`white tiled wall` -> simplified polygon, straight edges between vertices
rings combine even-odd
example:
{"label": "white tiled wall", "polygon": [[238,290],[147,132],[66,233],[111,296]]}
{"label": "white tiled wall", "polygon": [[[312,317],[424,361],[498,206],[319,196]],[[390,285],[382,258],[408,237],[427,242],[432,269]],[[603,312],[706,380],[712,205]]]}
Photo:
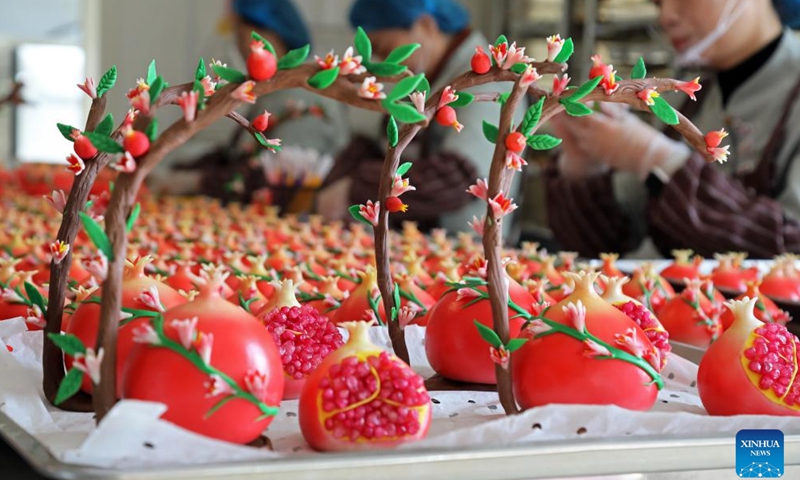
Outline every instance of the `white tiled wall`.
{"label": "white tiled wall", "polygon": [[[82,30],[80,10],[82,0],[28,0],[22,1],[0,0],[0,96],[4,96],[8,91],[13,77],[13,53],[16,46],[22,43],[39,42],[70,44],[78,44],[82,42]],[[8,164],[12,153],[12,109],[5,105],[0,111],[0,166]]]}

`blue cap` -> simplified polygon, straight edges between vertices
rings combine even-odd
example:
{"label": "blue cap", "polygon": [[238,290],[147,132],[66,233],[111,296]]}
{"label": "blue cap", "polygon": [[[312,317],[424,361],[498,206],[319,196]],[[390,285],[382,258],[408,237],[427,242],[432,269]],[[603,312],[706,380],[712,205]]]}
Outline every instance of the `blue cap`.
{"label": "blue cap", "polygon": [[800,0],[772,0],[783,24],[793,29],[800,28]]}
{"label": "blue cap", "polygon": [[241,17],[245,22],[272,32],[282,40],[288,49],[296,49],[310,43],[310,37],[305,24],[301,16],[290,0],[234,0],[233,5],[234,12]]}
{"label": "blue cap", "polygon": [[427,14],[435,19],[440,30],[446,33],[452,33],[460,31],[468,27],[470,19],[469,14],[463,6],[454,0],[356,0],[353,4],[350,11],[350,22],[354,28],[360,26],[367,32],[384,29],[399,28],[408,29],[420,16]]}

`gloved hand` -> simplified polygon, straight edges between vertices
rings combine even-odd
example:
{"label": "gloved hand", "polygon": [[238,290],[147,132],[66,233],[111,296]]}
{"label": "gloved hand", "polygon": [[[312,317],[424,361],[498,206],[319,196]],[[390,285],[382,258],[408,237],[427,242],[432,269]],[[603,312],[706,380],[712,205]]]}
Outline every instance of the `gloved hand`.
{"label": "gloved hand", "polygon": [[582,140],[576,136],[571,119],[566,113],[561,113],[551,119],[550,125],[553,129],[553,134],[562,139],[560,156],[557,163],[560,174],[567,178],[576,180],[603,173],[608,169],[591,150],[586,150],[587,145]]}
{"label": "gloved hand", "polygon": [[[553,123],[556,128],[557,135],[567,135],[563,143],[565,151],[570,157],[575,152],[593,157],[595,162],[615,169],[634,173],[643,179],[656,167],[666,172],[668,176],[681,167],[690,156],[690,150],[685,144],[672,140],[631,113],[624,105],[604,103],[600,107],[601,111],[585,117],[567,117]],[[592,162],[583,160],[581,164],[591,166]],[[568,143],[577,142],[577,146],[566,147]]]}

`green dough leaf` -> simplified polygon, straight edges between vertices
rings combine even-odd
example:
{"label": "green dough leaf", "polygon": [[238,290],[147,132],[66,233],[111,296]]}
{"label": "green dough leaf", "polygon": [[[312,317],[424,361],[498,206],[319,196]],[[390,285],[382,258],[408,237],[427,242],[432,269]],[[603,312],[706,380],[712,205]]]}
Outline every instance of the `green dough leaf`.
{"label": "green dough leaf", "polygon": [[276,152],[281,150],[281,146],[277,145],[272,145],[268,142],[266,138],[262,132],[255,132],[254,136],[261,146],[265,148]]}
{"label": "green dough leaf", "polygon": [[631,79],[642,79],[646,77],[647,73],[646,67],[643,58],[639,56],[639,58],[633,69],[631,73]]}
{"label": "green dough leaf", "polygon": [[366,33],[363,28],[359,26],[356,33],[354,42],[356,51],[362,56],[362,63],[367,65],[370,61],[372,56],[372,46],[371,41]]}
{"label": "green dough leaf", "polygon": [[676,111],[668,102],[661,97],[656,97],[653,104],[650,108],[652,112],[656,116],[667,125],[675,125],[679,124],[679,119]]}
{"label": "green dough leaf", "polygon": [[57,127],[64,138],[71,142],[74,142],[74,140],[71,136],[72,131],[75,130],[79,130],[72,126],[64,124],[58,123],[57,122]]}
{"label": "green dough leaf", "polygon": [[457,93],[458,99],[448,105],[454,108],[466,107],[473,102],[475,97],[470,93],[462,91]]}
{"label": "green dough leaf", "polygon": [[221,66],[222,65],[214,65],[213,69],[216,75],[225,80],[231,83],[242,83],[248,79],[245,74],[235,69]]}
{"label": "green dough leaf", "polygon": [[525,338],[514,338],[516,339],[511,339],[507,345],[506,348],[510,353],[515,351],[522,347],[527,341],[527,339]]}
{"label": "green dough leaf", "polygon": [[590,115],[594,112],[592,109],[581,103],[575,102],[568,102],[564,100],[561,100],[561,104],[564,106],[565,110],[569,115],[578,117],[583,116]]}
{"label": "green dough leaf", "polygon": [[117,68],[114,64],[109,70],[104,73],[99,82],[97,88],[97,97],[100,98],[115,85],[117,77]]}
{"label": "green dough leaf", "polygon": [[156,140],[158,131],[158,122],[157,118],[153,118],[148,126],[145,131],[145,133],[152,143]]}
{"label": "green dough leaf", "polygon": [[195,76],[195,80],[199,81],[203,79],[207,74],[204,58],[200,57],[197,68],[196,69]]}
{"label": "green dough leaf", "polygon": [[388,113],[394,117],[396,121],[410,124],[420,122],[426,120],[426,117],[422,114],[414,107],[408,104],[387,102],[384,100],[383,105],[386,109]]}
{"label": "green dough leaf", "polygon": [[431,87],[429,82],[427,78],[423,76],[423,77],[418,86],[418,90],[424,92],[427,99],[430,95]]}
{"label": "green dough leaf", "polygon": [[112,133],[114,126],[113,115],[109,112],[98,125],[95,129],[94,132],[101,135],[108,136]]}
{"label": "green dough leaf", "polygon": [[157,77],[156,64],[155,58],[154,60],[152,60],[148,67],[146,82],[148,85],[152,86]]}
{"label": "green dough leaf", "polygon": [[200,111],[204,109],[206,105],[207,100],[205,96],[205,90],[201,82],[197,80],[193,81],[193,86],[192,90],[197,92],[198,96],[197,105],[197,110]]}
{"label": "green dough leaf", "polygon": [[282,70],[295,68],[303,64],[306,60],[310,52],[310,45],[307,44],[300,48],[291,50],[283,57],[278,61],[277,66],[279,70]]}
{"label": "green dough leaf", "polygon": [[126,232],[130,233],[138,218],[140,214],[141,208],[141,204],[137,202],[134,207],[127,221],[126,226]]}
{"label": "green dough leaf", "polygon": [[410,57],[421,45],[417,43],[402,45],[396,48],[386,57],[385,62],[393,64],[398,64],[404,61]]}
{"label": "green dough leaf", "polygon": [[483,132],[484,136],[488,141],[492,143],[496,143],[499,132],[497,127],[486,121],[483,121]]}
{"label": "green dough leaf", "polygon": [[583,84],[571,95],[563,99],[561,103],[567,102],[571,103],[575,103],[585,97],[598,87],[603,78],[602,76],[598,76],[593,79],[589,80]]}
{"label": "green dough leaf", "polygon": [[36,287],[32,284],[28,282],[24,282],[24,286],[26,294],[28,298],[33,305],[36,305],[42,310],[43,314],[46,310],[46,301],[42,295]]}
{"label": "green dough leaf", "polygon": [[149,92],[150,96],[150,102],[152,106],[158,101],[158,97],[167,86],[162,77],[158,76],[155,80],[150,86]]}
{"label": "green dough leaf", "polygon": [[54,403],[57,407],[61,403],[75,395],[80,389],[83,378],[83,372],[73,367],[69,370],[59,386]]}
{"label": "green dough leaf", "polygon": [[72,334],[50,333],[47,336],[53,343],[67,355],[74,356],[77,354],[85,354],[86,348],[80,339],[76,336]]}
{"label": "green dough leaf", "polygon": [[374,226],[370,222],[361,215],[360,210],[360,205],[353,205],[348,208],[349,212],[354,219],[370,226]]}
{"label": "green dough leaf", "polygon": [[393,296],[394,304],[397,309],[399,309],[401,305],[401,291],[398,283],[394,282]]}
{"label": "green dough leaf", "polygon": [[327,88],[334,83],[339,73],[340,69],[338,66],[332,69],[322,70],[318,72],[308,79],[308,84],[313,87],[317,89],[322,90]]}
{"label": "green dough leaf", "polygon": [[124,153],[124,148],[120,144],[107,136],[93,132],[85,132],[84,134],[99,151],[112,154],[117,153]]}
{"label": "green dough leaf", "polygon": [[398,142],[398,127],[396,122],[393,116],[390,116],[388,121],[387,128],[387,136],[389,144],[393,148],[397,146]]}
{"label": "green dough leaf", "polygon": [[412,77],[407,77],[399,81],[387,96],[387,99],[392,102],[399,100],[407,96],[416,90],[424,75],[425,74],[419,74]]}
{"label": "green dough leaf", "polygon": [[482,338],[488,343],[492,346],[496,348],[500,348],[503,344],[500,338],[494,330],[482,324],[476,320],[474,320],[474,324],[475,324]]}
{"label": "green dough leaf", "polygon": [[400,165],[399,166],[396,171],[396,175],[401,177],[407,173],[413,165],[411,162],[405,162]]}
{"label": "green dough leaf", "polygon": [[498,103],[502,105],[504,105],[507,101],[510,96],[510,93],[512,92],[505,92],[498,97],[497,102]]}
{"label": "green dough leaf", "polygon": [[539,101],[528,108],[520,127],[520,131],[524,136],[528,137],[540,120],[545,98],[543,95]]}
{"label": "green dough leaf", "polygon": [[260,41],[264,44],[264,48],[274,55],[276,55],[277,56],[274,48],[272,44],[258,33],[252,30],[251,34],[251,38],[254,40]]}
{"label": "green dough leaf", "polygon": [[531,148],[535,150],[546,150],[551,149],[561,144],[562,140],[547,134],[541,135],[535,135],[530,137],[527,141],[527,145]]}
{"label": "green dough leaf", "polygon": [[398,75],[406,71],[408,67],[404,65],[393,64],[385,62],[379,63],[374,63],[367,66],[369,72],[377,76],[384,77],[389,77]]}
{"label": "green dough leaf", "polygon": [[522,74],[527,68],[527,64],[523,63],[520,62],[513,65],[510,69],[513,72],[518,74]]}
{"label": "green dough leaf", "polygon": [[574,52],[574,44],[572,38],[567,38],[564,43],[561,50],[557,56],[552,60],[556,63],[566,63],[570,58]]}
{"label": "green dough leaf", "polygon": [[102,227],[90,216],[84,212],[79,212],[80,219],[87,234],[97,248],[106,256],[110,262],[113,258],[113,250],[110,241]]}

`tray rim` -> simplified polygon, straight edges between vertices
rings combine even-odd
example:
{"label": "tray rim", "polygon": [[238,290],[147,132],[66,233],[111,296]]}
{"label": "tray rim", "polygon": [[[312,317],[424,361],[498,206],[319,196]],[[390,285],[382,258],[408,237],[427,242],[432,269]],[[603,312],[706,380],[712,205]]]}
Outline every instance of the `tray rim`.
{"label": "tray rim", "polygon": [[[17,424],[4,412],[0,411],[0,436],[35,470],[43,476],[56,479],[151,480],[211,477],[229,479],[256,479],[269,474],[270,480],[285,478],[317,478],[323,471],[327,479],[352,478],[364,473],[373,478],[409,478],[415,476],[457,476],[461,478],[518,478],[521,473],[528,478],[538,478],[659,473],[721,469],[729,469],[733,475],[735,464],[735,437],[731,435],[715,435],[624,437],[530,443],[512,446],[460,449],[410,450],[393,450],[362,453],[318,454],[281,459],[188,466],[184,465],[155,469],[117,470],[63,463],[57,460],[43,444]],[[800,434],[785,435],[785,467],[800,466]],[[627,459],[625,463],[616,462],[620,457]],[[380,475],[376,476],[376,469],[380,469]]]}

